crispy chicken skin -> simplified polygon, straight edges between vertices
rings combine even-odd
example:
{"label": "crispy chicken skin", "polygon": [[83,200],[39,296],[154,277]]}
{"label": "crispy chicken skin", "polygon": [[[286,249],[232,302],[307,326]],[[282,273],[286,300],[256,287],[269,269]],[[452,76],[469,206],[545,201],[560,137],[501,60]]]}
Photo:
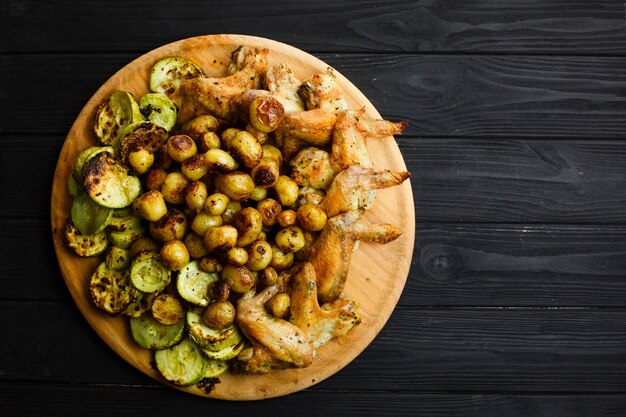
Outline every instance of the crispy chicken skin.
{"label": "crispy chicken skin", "polygon": [[273,317],[265,308],[265,303],[282,290],[282,285],[278,283],[268,287],[253,297],[240,299],[237,304],[236,322],[241,330],[253,344],[252,351],[244,350],[238,357],[238,368],[247,373],[265,373],[275,369],[290,367],[307,367],[314,358],[315,350],[312,342],[309,338],[301,329],[287,321]]}
{"label": "crispy chicken skin", "polygon": [[398,185],[410,177],[410,172],[393,172],[386,170],[376,170],[372,168],[368,168],[358,165],[354,165],[340,172],[334,179],[325,197],[320,206],[326,213],[329,218],[348,211],[363,208],[367,209],[373,201],[372,191],[378,189],[386,188]]}
{"label": "crispy chicken skin", "polygon": [[362,211],[352,210],[330,218],[320,235],[311,247],[308,261],[312,264],[316,272],[317,279],[318,297],[321,302],[336,300],[344,289],[355,241],[359,240],[384,244],[397,239],[402,233],[398,227],[388,224],[374,224],[364,219]]}
{"label": "crispy chicken skin", "polygon": [[353,111],[349,110],[339,114],[338,119],[333,131],[333,139],[331,155],[331,163],[333,167],[337,172],[357,164],[370,169],[373,165],[366,144],[366,137],[384,137],[402,133],[407,126],[407,122],[392,122],[384,120],[361,120],[360,118],[366,110],[362,107],[359,111]]}
{"label": "crispy chicken skin", "polygon": [[312,75],[309,79],[303,82],[299,88],[298,92],[304,101],[307,110],[320,109],[333,113],[337,113],[348,110],[348,105],[344,97],[343,90],[336,84],[336,77],[333,72],[332,68],[328,67],[325,73],[320,73]]}
{"label": "crispy chicken skin", "polygon": [[267,48],[255,48],[242,46],[233,52],[229,71],[230,75],[226,77],[210,78],[197,78],[188,80],[182,83],[178,90],[174,93],[173,98],[180,110],[177,121],[182,124],[201,114],[211,114],[222,120],[231,120],[233,111],[231,101],[240,94],[251,89],[258,89],[261,84],[261,80],[267,68],[267,55],[269,51]]}
{"label": "crispy chicken skin", "polygon": [[269,69],[266,74],[266,84],[267,90],[271,92],[273,97],[279,100],[283,106],[287,115],[305,110],[304,103],[298,94],[298,90],[301,84],[300,80],[298,80],[293,72],[284,62],[279,65],[274,66]]}
{"label": "crispy chicken skin", "polygon": [[317,348],[332,339],[347,334],[349,330],[359,323],[361,319],[357,313],[358,306],[356,302],[344,298],[340,298],[320,306],[318,300],[315,269],[311,263],[305,262],[293,279],[291,298],[292,305],[290,322],[302,329]]}

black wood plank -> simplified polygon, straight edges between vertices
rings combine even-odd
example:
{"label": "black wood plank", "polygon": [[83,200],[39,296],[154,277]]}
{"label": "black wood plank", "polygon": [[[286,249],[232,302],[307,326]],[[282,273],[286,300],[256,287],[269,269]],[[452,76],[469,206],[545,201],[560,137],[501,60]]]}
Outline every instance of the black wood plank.
{"label": "black wood plank", "polygon": [[[399,308],[376,339],[357,360],[330,378],[314,386],[313,390],[335,390],[457,392],[603,392],[626,393],[626,330],[623,325],[626,315],[626,310],[498,309],[471,309],[435,310]],[[153,382],[127,365],[110,351],[87,326],[72,306],[62,303],[6,302],[0,302],[3,320],[0,324],[1,333],[9,335],[0,346],[0,380],[9,381],[17,380],[28,381],[102,384],[144,384]],[[17,326],[17,322],[39,324]]]}
{"label": "black wood plank", "polygon": [[[402,307],[455,306],[531,306],[626,307],[626,226],[542,225],[496,225],[418,224],[412,265],[400,303]],[[4,239],[0,239],[0,252],[8,260],[0,272],[0,279],[3,283],[0,300],[51,301],[68,301],[67,291],[57,266],[47,219],[0,219],[0,230],[4,230]]]}
{"label": "black wood plank", "polygon": [[[188,415],[205,415],[209,409],[212,415],[247,416],[318,416],[323,415],[396,417],[402,415],[437,417],[524,417],[547,416],[590,417],[621,417],[626,406],[626,395],[584,395],[576,396],[554,395],[459,394],[448,395],[433,393],[379,393],[374,394],[363,392],[320,392],[308,390],[284,397],[257,402],[233,402],[210,400],[159,387],[142,387],[98,386],[46,384],[29,384],[0,382],[0,401],[3,405],[3,415],[8,417],[38,415],[45,409],[47,415],[79,416],[142,415],[149,409],[151,417],[179,415],[182,409]],[[310,407],[303,404],[315,404]]]}
{"label": "black wood plank", "polygon": [[[319,55],[350,79],[362,90],[386,118],[407,120],[410,124],[406,134],[434,137],[459,136],[562,138],[625,138],[626,124],[626,58],[569,57],[469,56],[361,55]],[[6,92],[0,96],[0,105],[4,110],[0,120],[0,133],[26,133],[65,134],[82,107],[97,88],[113,73],[132,59],[134,55],[100,55],[12,55],[0,57],[0,66],[5,70]]]}
{"label": "black wood plank", "polygon": [[18,0],[3,1],[0,11],[0,52],[51,51],[143,51],[183,38],[211,33],[247,33],[283,41],[307,50],[324,52],[376,51],[439,52],[470,52],[612,54],[623,54],[626,49],[626,37],[624,33],[624,8],[622,2],[607,0],[537,0],[522,2],[510,0],[496,2],[483,0],[470,2],[453,0],[391,1],[386,2],[325,0],[278,2],[230,1],[227,6],[214,1],[126,1],[122,2]]}

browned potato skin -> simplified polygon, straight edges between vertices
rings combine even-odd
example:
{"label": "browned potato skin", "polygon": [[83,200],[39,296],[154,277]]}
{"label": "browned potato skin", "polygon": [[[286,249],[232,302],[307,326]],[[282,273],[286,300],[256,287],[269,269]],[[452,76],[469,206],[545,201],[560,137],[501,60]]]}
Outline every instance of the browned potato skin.
{"label": "browned potato skin", "polygon": [[167,175],[167,173],[164,169],[153,168],[146,173],[145,179],[146,185],[149,190],[160,190],[161,187]]}
{"label": "browned potato skin", "polygon": [[161,259],[168,268],[174,271],[179,271],[190,262],[190,254],[185,244],[179,240],[172,240],[165,243],[160,250]]}
{"label": "browned potato skin", "polygon": [[206,256],[210,253],[206,247],[205,248],[203,237],[193,232],[190,232],[185,236],[184,243],[188,250],[191,258],[195,259],[199,259]]}
{"label": "browned potato skin", "polygon": [[185,200],[187,207],[191,209],[197,213],[203,210],[205,205],[206,200],[208,196],[208,192],[207,187],[205,183],[201,181],[194,181],[188,185],[185,191]]}
{"label": "browned potato skin", "polygon": [[291,267],[294,261],[294,253],[285,253],[274,243],[272,246],[272,260],[270,263],[270,267],[274,268],[277,271],[283,271]]}
{"label": "browned potato skin", "polygon": [[164,243],[171,240],[182,240],[187,232],[188,226],[187,218],[184,213],[177,209],[171,208],[166,215],[156,222],[151,222],[149,228],[151,234],[155,240]]}
{"label": "browned potato skin", "polygon": [[276,194],[277,200],[285,207],[289,207],[295,204],[298,198],[299,186],[289,177],[284,175],[280,175],[273,187]]}
{"label": "browned potato skin", "polygon": [[172,164],[172,158],[169,156],[166,145],[164,144],[157,149],[154,153],[154,162],[152,166],[153,169],[159,169],[166,170],[170,168]]}
{"label": "browned potato skin", "polygon": [[217,131],[219,127],[219,123],[218,119],[211,115],[207,114],[203,114],[196,117],[187,122],[183,127],[183,133],[191,137],[194,141],[198,142],[202,137],[204,135],[208,133],[212,133]]}
{"label": "browned potato skin", "polygon": [[130,248],[130,258],[132,259],[136,257],[140,253],[144,251],[160,251],[160,246],[158,242],[149,237],[145,236],[139,238],[133,242]]}
{"label": "browned potato skin", "polygon": [[215,302],[207,306],[203,314],[203,320],[206,325],[217,330],[221,330],[229,326],[234,322],[235,316],[235,307],[228,301],[221,301],[219,302]]}
{"label": "browned potato skin", "polygon": [[223,268],[222,263],[216,258],[212,256],[208,255],[202,258],[199,263],[199,267],[203,270],[210,273],[221,272]]}
{"label": "browned potato skin", "polygon": [[248,126],[247,124],[245,131],[253,135],[260,144],[263,145],[269,141],[269,134],[261,131],[257,129],[253,126],[249,124]]}
{"label": "browned potato skin", "polygon": [[239,247],[235,247],[230,250],[224,255],[225,260],[231,264],[237,266],[241,266],[245,265],[248,261],[248,253],[245,248]]}
{"label": "browned potato skin", "polygon": [[160,190],[163,195],[164,199],[168,202],[174,204],[183,204],[185,200],[185,190],[189,182],[182,173],[178,172],[170,172],[166,177],[162,185]]}
{"label": "browned potato skin", "polygon": [[174,296],[170,294],[162,294],[154,299],[151,309],[152,315],[156,321],[164,325],[174,325],[180,322],[183,318],[183,308],[181,302]]}
{"label": "browned potato skin", "polygon": [[280,175],[280,169],[277,161],[273,158],[263,157],[256,166],[252,168],[251,175],[256,186],[267,188],[271,187],[275,185]]}
{"label": "browned potato skin", "polygon": [[267,241],[261,240],[256,240],[251,244],[247,247],[248,255],[248,260],[246,265],[250,270],[254,271],[258,271],[263,270],[268,267],[272,259],[272,254],[271,245]]}
{"label": "browned potato skin", "polygon": [[262,219],[263,226],[272,226],[276,224],[279,216],[282,211],[282,206],[275,200],[270,198],[266,198],[257,204],[257,209],[261,215]]}
{"label": "browned potato skin", "polygon": [[285,319],[288,315],[290,307],[290,296],[286,293],[279,293],[270,299],[266,304],[266,308],[270,314],[277,318],[281,319]]}
{"label": "browned potato skin", "polygon": [[307,203],[298,208],[296,215],[298,224],[305,230],[310,231],[318,231],[322,230],[325,225],[327,221],[327,215],[322,209],[317,206],[313,204]]}
{"label": "browned potato skin", "polygon": [[150,169],[154,162],[154,154],[148,150],[143,148],[139,148],[139,149],[131,151],[128,156],[128,162],[129,164],[137,174],[141,175],[145,173]]}
{"label": "browned potato skin", "polygon": [[256,240],[263,227],[262,216],[257,209],[250,207],[245,207],[234,216],[233,226],[237,228],[238,233],[237,246],[243,247],[248,245]]}
{"label": "browned potato skin", "polygon": [[221,272],[221,279],[230,286],[231,291],[238,293],[244,293],[249,291],[255,286],[255,277],[246,266],[235,266],[230,264],[226,264]]}
{"label": "browned potato skin", "polygon": [[[209,298],[215,302],[219,302],[228,300],[230,293],[230,287],[227,283],[220,279],[210,284],[208,291]],[[219,272],[218,270],[214,272]]]}
{"label": "browned potato skin", "polygon": [[176,162],[181,163],[188,158],[196,154],[197,152],[197,145],[190,136],[184,135],[174,135],[169,138],[166,143],[166,148],[169,156]]}
{"label": "browned potato skin", "polygon": [[167,208],[164,197],[158,190],[151,190],[138,197],[133,203],[134,208],[143,219],[153,222],[160,220],[167,212]]}
{"label": "browned potato skin", "polygon": [[204,209],[208,214],[213,215],[221,215],[225,212],[227,207],[230,200],[225,194],[219,193],[215,193],[207,197]]}
{"label": "browned potato skin", "polygon": [[240,162],[244,166],[249,169],[255,167],[260,161],[263,155],[263,150],[261,145],[253,135],[246,131],[241,131],[236,133],[230,144],[230,151],[234,158]]}
{"label": "browned potato skin", "polygon": [[289,227],[282,229],[276,234],[275,241],[278,246],[285,253],[291,253],[296,252],[303,248],[306,242],[304,236],[304,232],[300,227],[296,226],[289,226]]}
{"label": "browned potato skin", "polygon": [[231,249],[236,246],[238,234],[237,230],[235,227],[228,225],[224,225],[211,228],[206,232],[204,239],[205,245],[209,251],[221,254],[225,254]]}
{"label": "browned potato skin", "polygon": [[232,200],[241,201],[247,200],[250,196],[254,189],[254,183],[251,177],[246,173],[239,171],[219,175],[216,180],[216,189],[217,191],[226,195]]}
{"label": "browned potato skin", "polygon": [[273,268],[269,266],[260,271],[259,276],[260,283],[265,286],[269,286],[277,284],[279,281],[279,277],[277,271]]}
{"label": "browned potato skin", "polygon": [[183,175],[191,181],[195,181],[200,179],[206,175],[209,171],[209,165],[207,162],[204,154],[196,154],[187,158],[182,162],[181,167],[181,171]]}
{"label": "browned potato skin", "polygon": [[222,144],[224,148],[224,149],[229,150],[230,148],[230,144],[233,139],[238,132],[242,130],[241,129],[235,128],[227,128],[222,132],[221,139]]}
{"label": "browned potato skin", "polygon": [[216,227],[222,225],[223,221],[222,217],[208,214],[205,212],[199,212],[193,219],[191,225],[191,229],[196,233],[201,236],[205,236],[206,232],[211,228]]}
{"label": "browned potato skin", "polygon": [[281,228],[285,228],[291,226],[295,224],[297,220],[297,213],[293,210],[285,210],[280,213],[279,213],[277,217],[277,221]]}

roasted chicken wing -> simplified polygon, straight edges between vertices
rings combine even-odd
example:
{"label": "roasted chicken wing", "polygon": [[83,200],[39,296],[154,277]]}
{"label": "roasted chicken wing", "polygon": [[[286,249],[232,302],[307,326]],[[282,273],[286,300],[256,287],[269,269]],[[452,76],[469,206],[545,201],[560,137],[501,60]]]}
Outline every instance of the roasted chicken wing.
{"label": "roasted chicken wing", "polygon": [[279,100],[283,106],[287,115],[305,110],[304,103],[298,94],[298,90],[301,84],[300,80],[298,80],[293,72],[284,62],[279,65],[271,67],[266,74],[266,88],[271,92],[273,97]]}
{"label": "roasted chicken wing", "polygon": [[299,89],[299,94],[303,99],[308,110],[317,109],[321,109],[333,113],[337,113],[348,110],[348,105],[344,97],[344,91],[336,84],[336,77],[330,66],[325,73],[314,74],[311,78],[302,83]]}
{"label": "roasted chicken wing", "polygon": [[355,242],[359,240],[384,244],[397,239],[402,233],[398,227],[388,224],[373,224],[363,218],[363,211],[352,210],[330,218],[318,238],[311,247],[309,260],[315,269],[317,278],[318,297],[320,301],[325,302],[335,300],[341,293],[345,285],[351,258]]}

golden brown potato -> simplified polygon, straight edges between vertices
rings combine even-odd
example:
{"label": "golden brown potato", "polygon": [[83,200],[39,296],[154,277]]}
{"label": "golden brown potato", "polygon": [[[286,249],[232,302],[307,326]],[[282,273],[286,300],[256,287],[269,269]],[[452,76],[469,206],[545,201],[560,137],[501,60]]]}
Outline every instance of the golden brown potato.
{"label": "golden brown potato", "polygon": [[235,247],[230,250],[224,255],[225,260],[229,263],[236,266],[241,266],[245,265],[248,261],[248,254],[245,248],[239,247]]}
{"label": "golden brown potato", "polygon": [[190,254],[185,244],[179,240],[172,240],[165,243],[160,250],[161,259],[166,266],[171,270],[178,271],[190,262]]}
{"label": "golden brown potato", "polygon": [[154,162],[154,154],[148,150],[143,148],[139,148],[139,149],[131,151],[128,156],[128,162],[129,164],[137,174],[141,175],[145,173],[150,169]]}
{"label": "golden brown potato", "polygon": [[257,204],[257,209],[261,215],[263,226],[272,226],[276,223],[280,213],[281,213],[282,209],[281,205],[275,200],[270,198],[266,198]]}
{"label": "golden brown potato", "polygon": [[198,145],[202,142],[204,135],[216,132],[219,128],[219,124],[218,120],[214,116],[206,114],[198,116],[186,123],[183,127],[183,133],[191,137]]}
{"label": "golden brown potato", "polygon": [[254,189],[254,183],[251,177],[247,173],[239,171],[235,171],[233,172],[219,175],[216,180],[216,191],[217,191],[226,195],[232,200],[241,201],[248,200]]}
{"label": "golden brown potato", "polygon": [[230,200],[225,194],[219,193],[215,193],[206,198],[204,210],[211,215],[222,215],[225,211],[227,207]]}
{"label": "golden brown potato", "polygon": [[254,182],[257,186],[268,188],[275,185],[280,175],[280,168],[277,161],[273,158],[263,157],[255,167],[251,171],[251,176]]}
{"label": "golden brown potato", "polygon": [[283,163],[283,159],[282,152],[276,147],[272,145],[266,144],[265,143],[262,147],[263,151],[263,157],[274,159],[278,164],[280,167]]}
{"label": "golden brown potato", "polygon": [[219,330],[224,329],[233,324],[235,317],[235,307],[228,301],[222,301],[209,304],[203,314],[203,321],[208,327]]}
{"label": "golden brown potato", "polygon": [[223,146],[224,149],[229,150],[230,148],[230,144],[232,140],[235,136],[241,129],[235,128],[227,128],[222,132],[221,137],[221,142]]}
{"label": "golden brown potato", "polygon": [[274,243],[271,245],[272,251],[272,259],[269,266],[273,268],[277,271],[283,271],[289,268],[293,265],[294,259],[294,253],[286,253],[282,251],[279,246]]}
{"label": "golden brown potato", "polygon": [[253,207],[245,207],[234,216],[233,226],[237,228],[238,233],[237,246],[243,247],[248,245],[254,241],[258,236],[263,226],[261,213]]}
{"label": "golden brown potato", "polygon": [[208,196],[208,191],[205,183],[201,181],[194,181],[187,186],[185,192],[185,202],[188,208],[192,210],[197,213],[204,209],[206,200]]}
{"label": "golden brown potato", "polygon": [[183,308],[181,302],[174,296],[170,294],[161,294],[154,299],[152,303],[151,310],[152,315],[156,321],[164,325],[169,326],[179,323],[183,318]]}
{"label": "golden brown potato", "polygon": [[272,252],[271,245],[267,242],[263,240],[256,240],[251,244],[247,247],[248,255],[248,260],[246,266],[252,271],[259,271],[263,270],[268,267],[272,259]]}
{"label": "golden brown potato", "polygon": [[267,286],[271,286],[277,284],[279,280],[278,274],[274,268],[268,266],[259,272],[259,280],[262,285]]}
{"label": "golden brown potato", "polygon": [[163,217],[167,212],[167,207],[163,196],[160,191],[151,190],[138,197],[133,203],[133,207],[142,218],[151,222],[157,221]]}
{"label": "golden brown potato", "polygon": [[224,173],[233,171],[238,168],[238,164],[232,156],[227,152],[221,149],[209,149],[204,155],[204,159],[207,165],[209,171]]}
{"label": "golden brown potato", "polygon": [[182,240],[187,232],[188,226],[187,217],[179,209],[171,208],[161,219],[155,222],[151,222],[149,228],[151,234],[155,240],[164,243],[171,240]]}
{"label": "golden brown potato", "polygon": [[174,135],[169,138],[166,143],[166,147],[168,155],[176,162],[181,163],[186,159],[196,154],[197,152],[197,145],[190,136],[184,135]]}
{"label": "golden brown potato", "polygon": [[185,190],[189,182],[183,174],[179,172],[170,172],[166,177],[162,185],[160,190],[163,196],[166,201],[172,204],[183,204],[185,201]]}
{"label": "golden brown potato", "polygon": [[275,242],[281,250],[285,253],[291,253],[296,252],[303,248],[305,245],[304,231],[299,227],[297,226],[289,226],[289,227],[282,229],[276,234],[275,238]]}
{"label": "golden brown potato", "polygon": [[220,149],[221,143],[219,136],[214,132],[209,132],[202,135],[199,140],[197,140],[198,151],[201,153],[205,153],[212,149]]}
{"label": "golden brown potato", "polygon": [[199,263],[199,267],[203,270],[207,272],[212,273],[220,272],[223,268],[222,263],[216,258],[212,256],[208,255],[202,258]]}
{"label": "golden brown potato", "polygon": [[161,187],[167,175],[167,173],[165,170],[152,168],[153,169],[149,170],[145,177],[146,185],[149,190],[160,190]]}
{"label": "golden brown potato", "polygon": [[211,215],[204,212],[199,212],[194,218],[191,224],[191,229],[196,233],[201,236],[205,236],[206,232],[211,228],[223,225],[222,217],[218,215]]}
{"label": "golden brown potato", "polygon": [[238,234],[235,227],[228,225],[223,225],[208,229],[205,235],[204,240],[205,245],[209,251],[221,254],[225,254],[231,249],[236,246]]}
{"label": "golden brown potato", "polygon": [[307,203],[298,208],[297,213],[297,221],[300,226],[305,230],[310,231],[318,231],[322,230],[326,223],[327,219],[327,215],[320,207],[313,204]]}
{"label": "golden brown potato", "polygon": [[242,205],[241,202],[237,201],[231,201],[227,204],[226,209],[222,215],[223,223],[226,224],[231,224],[233,221],[236,214],[242,209]]}
{"label": "golden brown potato", "polygon": [[253,126],[249,124],[246,127],[245,131],[253,135],[260,144],[263,145],[267,142],[269,141],[269,134],[264,132],[260,131]]}
{"label": "golden brown potato", "polygon": [[133,242],[130,248],[130,255],[131,259],[135,258],[139,253],[146,251],[160,251],[160,244],[150,237],[145,236],[137,239]]}
{"label": "golden brown potato", "polygon": [[[220,279],[210,284],[208,291],[209,299],[215,301],[213,302],[218,302],[225,301],[229,298],[230,294],[230,287],[227,283]],[[221,266],[220,269],[221,272]]]}
{"label": "golden brown potato", "polygon": [[295,204],[298,198],[298,194],[299,190],[298,186],[289,176],[281,175],[276,182],[273,187],[276,194],[277,199],[283,207],[289,207]]}
{"label": "golden brown potato", "polygon": [[266,304],[266,308],[270,314],[275,317],[281,319],[285,319],[288,315],[290,307],[290,296],[286,293],[279,293],[272,297]]}
{"label": "golden brown potato", "polygon": [[285,228],[290,226],[295,225],[295,224],[297,220],[297,213],[293,210],[285,210],[280,213],[279,213],[277,217],[277,221],[280,226],[280,227]]}
{"label": "golden brown potato", "polygon": [[154,153],[154,162],[151,168],[157,169],[161,169],[166,170],[170,168],[172,164],[172,160],[168,153],[166,144],[164,144],[158,148]]}
{"label": "golden brown potato", "polygon": [[268,193],[266,188],[255,186],[254,190],[253,191],[250,196],[250,199],[257,202],[262,200],[266,198]]}
{"label": "golden brown potato", "polygon": [[230,264],[226,264],[221,272],[221,279],[227,283],[232,291],[239,293],[244,293],[250,291],[254,286],[256,281],[254,276],[246,266],[235,266]]}
{"label": "golden brown potato", "polygon": [[246,131],[238,131],[230,143],[230,151],[234,158],[247,168],[250,169],[257,165],[260,161],[263,155],[263,150],[261,145],[254,136]]}
{"label": "golden brown potato", "polygon": [[202,237],[194,232],[191,232],[186,235],[184,239],[184,243],[188,250],[191,258],[195,259],[199,259],[206,256],[210,253],[204,245],[204,241]]}
{"label": "golden brown potato", "polygon": [[184,160],[181,165],[181,171],[184,176],[191,181],[195,181],[200,179],[206,175],[209,171],[210,166],[206,159],[204,154],[195,154]]}

